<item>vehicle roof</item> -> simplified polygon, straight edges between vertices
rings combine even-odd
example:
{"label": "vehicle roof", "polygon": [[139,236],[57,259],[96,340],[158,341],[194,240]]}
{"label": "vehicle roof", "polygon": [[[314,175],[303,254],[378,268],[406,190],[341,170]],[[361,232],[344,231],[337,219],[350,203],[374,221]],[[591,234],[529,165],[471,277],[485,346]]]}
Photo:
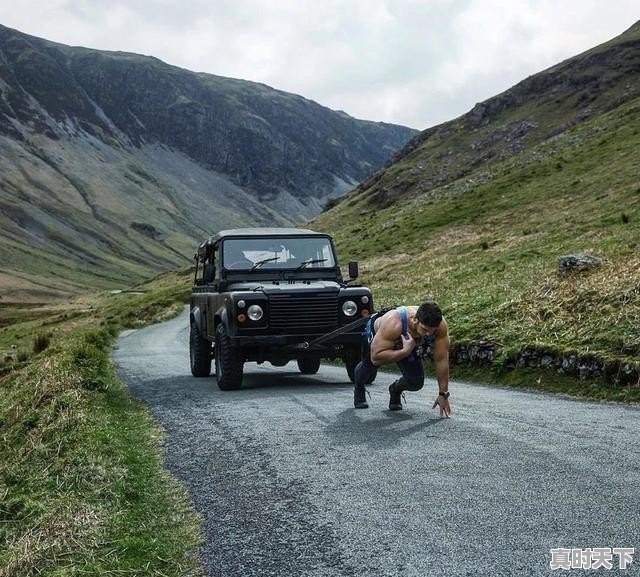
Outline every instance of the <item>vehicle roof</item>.
{"label": "vehicle roof", "polygon": [[222,238],[238,236],[238,237],[255,236],[303,236],[315,235],[320,236],[326,236],[328,235],[307,229],[291,228],[245,228],[222,230],[211,236],[204,244],[211,244]]}

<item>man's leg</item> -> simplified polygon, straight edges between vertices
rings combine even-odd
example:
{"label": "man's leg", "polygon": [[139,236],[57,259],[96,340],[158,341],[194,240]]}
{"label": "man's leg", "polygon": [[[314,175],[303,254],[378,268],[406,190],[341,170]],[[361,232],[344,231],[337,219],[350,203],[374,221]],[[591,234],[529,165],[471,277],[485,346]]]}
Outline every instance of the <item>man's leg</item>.
{"label": "man's leg", "polygon": [[402,377],[390,385],[389,390],[390,395],[389,410],[393,411],[402,409],[401,395],[403,391],[407,390],[412,391],[419,391],[424,385],[424,371],[422,361],[413,351],[409,356],[397,363],[402,373]]}
{"label": "man's leg", "polygon": [[357,409],[364,409],[368,408],[368,404],[366,401],[366,390],[365,385],[376,379],[377,369],[371,362],[370,357],[370,349],[367,347],[361,362],[356,366],[355,371],[354,398],[354,407]]}

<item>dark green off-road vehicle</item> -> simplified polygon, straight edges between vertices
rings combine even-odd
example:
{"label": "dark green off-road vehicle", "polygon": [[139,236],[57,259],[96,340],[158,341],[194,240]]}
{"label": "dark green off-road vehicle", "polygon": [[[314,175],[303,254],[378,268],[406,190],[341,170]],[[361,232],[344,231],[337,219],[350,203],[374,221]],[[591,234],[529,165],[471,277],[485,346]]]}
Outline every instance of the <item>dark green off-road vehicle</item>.
{"label": "dark green off-road vehicle", "polygon": [[[368,288],[349,284],[358,277],[357,262],[349,263],[349,280],[343,280],[331,236],[307,230],[279,228],[248,228],[222,231],[201,244],[197,249],[195,282],[190,302],[190,362],[192,374],[197,377],[209,376],[213,358],[218,386],[224,390],[241,388],[244,362],[270,363],[279,367],[295,359],[302,374],[317,373],[322,358],[343,359],[349,378],[353,381],[355,367],[359,359],[362,327],[353,321],[364,319],[373,312],[372,294]],[[347,331],[340,330],[348,325],[353,325]]]}

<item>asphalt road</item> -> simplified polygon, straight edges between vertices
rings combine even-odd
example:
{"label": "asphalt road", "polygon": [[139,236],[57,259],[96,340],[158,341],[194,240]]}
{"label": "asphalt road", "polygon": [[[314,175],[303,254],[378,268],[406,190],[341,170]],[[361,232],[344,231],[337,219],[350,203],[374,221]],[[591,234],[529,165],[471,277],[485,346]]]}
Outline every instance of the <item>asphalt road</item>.
{"label": "asphalt road", "polygon": [[174,320],[122,335],[113,356],[134,397],[143,400],[166,431],[166,467],[186,485],[202,518],[205,543],[201,551],[202,564],[210,576],[470,576],[580,574],[584,569],[550,571],[551,548],[635,547],[637,553],[627,570],[618,569],[618,556],[613,556],[613,570],[599,569],[590,574],[640,575],[640,409],[617,404],[582,402],[555,396],[452,382],[452,418],[442,420],[431,406],[437,386],[430,378],[422,391],[407,394],[408,404],[402,412],[389,413],[387,385],[396,377],[381,373],[372,388],[369,410],[353,410],[352,389],[343,368],[323,365],[317,376],[300,376],[294,364],[281,368],[247,363],[244,389],[232,392],[219,391],[213,378],[196,379],[190,375],[188,357],[188,318],[186,313]]}

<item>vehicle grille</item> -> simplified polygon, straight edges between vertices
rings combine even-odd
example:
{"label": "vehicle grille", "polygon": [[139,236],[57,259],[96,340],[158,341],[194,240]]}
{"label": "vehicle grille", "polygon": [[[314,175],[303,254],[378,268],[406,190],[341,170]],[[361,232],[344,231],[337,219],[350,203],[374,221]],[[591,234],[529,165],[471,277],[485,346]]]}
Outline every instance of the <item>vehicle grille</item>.
{"label": "vehicle grille", "polygon": [[269,300],[269,324],[271,333],[276,334],[326,333],[337,328],[338,324],[338,294],[328,294],[324,293],[317,295],[270,295]]}

